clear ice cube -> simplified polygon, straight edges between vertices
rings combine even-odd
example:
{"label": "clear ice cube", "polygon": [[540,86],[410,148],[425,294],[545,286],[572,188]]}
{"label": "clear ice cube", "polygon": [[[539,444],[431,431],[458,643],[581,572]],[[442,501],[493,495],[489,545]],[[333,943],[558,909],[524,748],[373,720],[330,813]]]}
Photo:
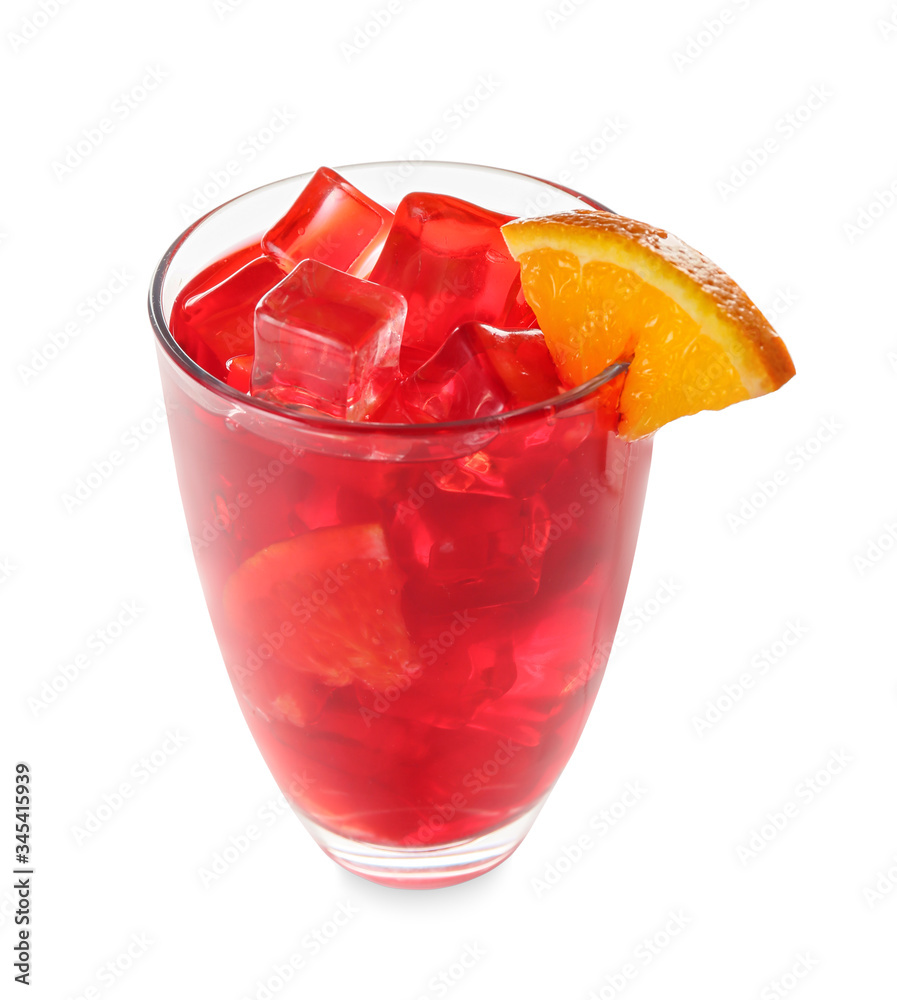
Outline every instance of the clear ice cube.
{"label": "clear ice cube", "polygon": [[309,407],[338,418],[359,420],[376,407],[391,387],[396,376],[406,305],[401,295],[313,260],[304,260],[262,299],[255,312],[255,355],[252,372],[252,394],[282,405]]}

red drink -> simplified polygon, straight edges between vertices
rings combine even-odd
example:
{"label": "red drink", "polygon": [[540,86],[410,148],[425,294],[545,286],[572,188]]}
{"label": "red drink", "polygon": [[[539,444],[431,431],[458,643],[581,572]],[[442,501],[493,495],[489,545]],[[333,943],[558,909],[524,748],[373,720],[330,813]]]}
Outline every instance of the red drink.
{"label": "red drink", "polygon": [[[526,386],[488,381],[490,407],[469,421],[407,425],[341,421],[305,411],[283,413],[263,397],[254,399],[210,377],[247,379],[246,358],[226,370],[220,352],[194,346],[202,341],[186,305],[202,285],[201,317],[235,314],[224,260],[190,283],[167,311],[157,288],[160,334],[163,377],[181,492],[207,604],[240,706],[274,777],[326,851],[347,867],[383,883],[446,885],[492,868],[516,847],[576,745],[600,683],[627,585],[646,483],[651,441],[629,443],[617,437],[614,398],[619,378],[521,409],[496,413],[495,397],[510,406],[526,396]],[[522,309],[503,263],[500,286],[450,303],[455,322],[501,323],[497,309]],[[481,350],[539,358],[522,336],[505,343],[489,332]],[[476,332],[465,326],[458,344],[442,355],[479,365]],[[458,395],[475,382],[446,388],[436,413],[454,413]],[[376,422],[402,401],[386,394]],[[442,862],[421,864],[422,853],[440,847]],[[532,179],[496,172],[532,188],[552,188]],[[244,266],[258,255],[248,249],[228,257]],[[426,303],[415,297],[416,316],[426,315]],[[205,375],[183,352],[210,369]],[[523,211],[522,202],[496,208]]]}

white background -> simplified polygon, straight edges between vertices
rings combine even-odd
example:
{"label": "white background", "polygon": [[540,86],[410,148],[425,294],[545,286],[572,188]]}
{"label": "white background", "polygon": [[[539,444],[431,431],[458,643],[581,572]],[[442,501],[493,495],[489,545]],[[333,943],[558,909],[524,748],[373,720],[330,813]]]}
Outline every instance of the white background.
{"label": "white background", "polygon": [[[893,298],[897,212],[897,5],[881,0],[776,3],[427,0],[324,2],[241,0],[43,0],[7,0],[0,18],[3,161],[0,262],[4,332],[0,392],[4,412],[0,603],[3,625],[1,872],[13,868],[13,762],[27,759],[34,771],[34,997],[256,997],[334,998],[537,997],[843,998],[896,996],[897,860],[894,615],[897,523],[893,445],[897,368]],[[720,262],[767,311],[792,351],[799,375],[777,395],[670,425],[657,435],[648,501],[617,650],[580,746],[522,848],[496,872],[457,888],[420,893],[379,888],[337,869],[286,811],[234,703],[207,617],[180,508],[144,297],[153,265],[188,220],[185,205],[232,160],[238,166],[208,206],[270,180],[326,165],[411,156],[440,127],[437,157],[509,167],[568,182],[621,212],[666,227]],[[12,874],[0,875],[0,978],[12,997]],[[85,501],[67,509],[63,498],[115,449],[127,458]],[[254,824],[261,838],[208,887],[199,874]],[[76,830],[124,780],[135,792],[93,835]],[[53,167],[105,117],[113,126],[74,168]],[[344,903],[358,912],[315,954],[309,937]],[[141,610],[110,646],[98,638],[126,601]],[[49,705],[40,692],[80,655],[83,667]],[[275,968],[296,953],[305,967],[279,988]],[[468,945],[481,955],[459,980],[450,972]],[[793,644],[765,669],[759,658],[787,634]],[[150,777],[138,762],[166,745],[165,763]],[[635,782],[640,800],[621,817],[617,799]],[[89,322],[89,299],[108,286],[104,309]],[[379,33],[370,11],[390,14]],[[604,831],[601,810],[621,818]],[[673,913],[683,928],[665,937]]]}

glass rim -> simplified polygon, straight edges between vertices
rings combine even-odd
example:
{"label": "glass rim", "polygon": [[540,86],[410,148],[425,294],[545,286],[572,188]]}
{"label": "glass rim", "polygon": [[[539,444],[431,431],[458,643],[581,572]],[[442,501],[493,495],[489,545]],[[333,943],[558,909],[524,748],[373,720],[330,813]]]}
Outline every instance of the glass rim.
{"label": "glass rim", "polygon": [[[162,304],[162,294],[168,271],[178,252],[194,232],[211,217],[232,203],[268,188],[311,177],[313,170],[265,183],[233,197],[206,212],[179,234],[168,248],[153,271],[148,294],[148,311],[156,339],[173,363],[185,374],[207,390],[241,407],[289,420],[304,427],[333,432],[338,431],[409,436],[448,431],[468,431],[487,427],[491,428],[543,413],[547,416],[572,407],[629,368],[627,362],[610,364],[599,374],[581,384],[542,401],[493,415],[462,420],[407,424],[348,420],[321,414],[297,413],[242,392],[212,375],[190,357],[172,336]],[[569,194],[589,207],[608,212],[612,211],[598,201],[562,184],[519,171],[459,161],[423,160],[415,166],[428,165],[446,168],[463,168],[521,177]],[[372,161],[333,167],[336,172],[363,168],[396,167],[407,161]]]}

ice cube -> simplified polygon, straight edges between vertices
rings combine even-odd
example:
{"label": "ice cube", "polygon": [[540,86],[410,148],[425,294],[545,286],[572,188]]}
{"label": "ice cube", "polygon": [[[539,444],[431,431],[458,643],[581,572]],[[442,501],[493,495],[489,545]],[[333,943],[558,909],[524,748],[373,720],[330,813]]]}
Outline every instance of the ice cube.
{"label": "ice cube", "polygon": [[400,404],[412,422],[435,422],[461,420],[493,416],[507,409],[509,394],[480,344],[472,323],[455,329],[432,357],[411,376],[403,381],[397,389]]}
{"label": "ice cube", "polygon": [[184,301],[221,283],[225,278],[229,277],[245,265],[264,255],[259,240],[254,240],[238,248],[230,251],[223,257],[214,262],[188,281],[178,294],[178,298]]}
{"label": "ice cube", "polygon": [[503,329],[487,324],[474,324],[473,331],[479,344],[507,389],[517,407],[546,400],[562,391],[556,368],[549,352],[542,332],[538,329]]}
{"label": "ice cube", "polygon": [[370,412],[365,419],[381,423],[396,423],[400,424],[412,422],[402,403],[401,395],[399,389],[401,382],[397,381],[386,392],[377,407]]}
{"label": "ice cube", "polygon": [[516,680],[517,674],[513,645],[508,638],[504,642],[488,641],[471,644],[468,651],[477,688],[482,695],[483,700],[493,700],[506,694],[513,686]]}
{"label": "ice cube", "polygon": [[192,358],[212,375],[225,381],[227,377],[227,362],[235,356],[253,352],[253,314],[258,301],[283,278],[283,272],[269,257],[259,256],[231,272],[223,268],[211,273],[210,278],[193,289],[188,287],[175,303],[171,319],[172,330]]}
{"label": "ice cube", "polygon": [[281,404],[309,406],[335,417],[360,420],[377,405],[395,380],[406,306],[402,295],[312,260],[305,260],[264,297],[255,312],[255,356],[252,373],[252,394]]}
{"label": "ice cube", "polygon": [[[613,430],[616,414],[609,412],[595,411],[595,428],[577,449],[572,450],[560,464],[541,494],[551,516],[547,530],[550,542],[543,561],[541,594],[546,595],[572,591],[596,574],[601,575],[616,568],[616,555],[621,544],[622,516],[621,496],[624,484],[640,470],[630,470],[626,459],[619,449],[619,440]],[[570,502],[570,495],[577,497],[575,507]]]}
{"label": "ice cube", "polygon": [[510,636],[512,616],[506,608],[495,608],[444,612],[435,616],[416,606],[413,612],[415,640],[418,644],[418,661],[409,671],[398,692],[391,693],[387,709],[381,696],[378,702],[374,691],[359,691],[359,700],[365,699],[371,709],[389,712],[391,716],[444,729],[455,729],[467,724],[475,711],[486,701],[500,697],[512,687],[516,673]]}
{"label": "ice cube", "polygon": [[402,292],[409,306],[404,332],[400,365],[404,375],[410,375],[434,353],[454,328],[468,321],[501,322],[516,300],[519,284],[519,266],[510,255],[499,227],[510,218],[452,197],[425,193],[410,193],[400,203],[382,251],[370,275],[370,280]]}
{"label": "ice cube", "polygon": [[[567,458],[589,439],[591,443],[584,446],[586,455],[597,461],[603,456],[608,442],[614,435],[618,421],[617,406],[624,376],[621,372],[594,392],[590,398],[576,405],[554,408],[544,415],[521,415],[518,420],[510,419],[499,426],[498,433],[483,451],[460,457],[455,461],[473,480],[463,488],[471,492],[480,492],[496,496],[527,497],[541,491],[558,472]],[[588,489],[584,480],[579,484],[584,490]]]}
{"label": "ice cube", "polygon": [[364,275],[384,242],[393,213],[375,203],[333,170],[323,167],[315,173],[286,214],[266,232],[262,239],[262,249],[278,262],[284,271],[289,272],[304,259],[312,259],[354,275]]}
{"label": "ice cube", "polygon": [[540,496],[523,499],[490,496],[479,494],[446,492],[438,489],[432,472],[426,470],[408,492],[408,502],[398,503],[389,536],[391,549],[410,579],[414,594],[435,613],[453,609],[495,606],[529,600],[538,591],[550,515]]}

